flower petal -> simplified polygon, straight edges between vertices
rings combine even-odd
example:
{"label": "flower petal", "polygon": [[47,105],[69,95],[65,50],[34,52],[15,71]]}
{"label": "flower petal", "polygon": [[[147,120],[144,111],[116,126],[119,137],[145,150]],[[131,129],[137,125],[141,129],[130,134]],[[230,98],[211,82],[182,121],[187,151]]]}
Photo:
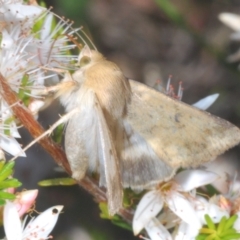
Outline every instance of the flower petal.
{"label": "flower petal", "polygon": [[[17,140],[11,137],[0,137],[0,147],[5,151],[9,153],[14,156],[18,154],[20,155],[18,156],[26,157],[26,155],[24,151],[23,153],[21,146],[20,148],[20,144],[16,141]],[[18,153],[22,152],[21,153],[21,154]]]}
{"label": "flower petal", "polygon": [[32,205],[33,205],[38,194],[38,190],[36,189],[34,190],[23,191],[18,194],[17,193],[17,197],[14,201],[14,203],[18,211],[19,216],[21,216],[29,210]]}
{"label": "flower petal", "polygon": [[36,6],[24,5],[20,3],[14,3],[10,4],[6,4],[2,6],[2,7],[6,9],[6,14],[5,16],[10,23],[10,21],[14,22],[21,21],[21,20],[26,22],[32,20],[33,22],[34,18],[35,18],[43,12],[43,8]]}
{"label": "flower petal", "polygon": [[204,110],[208,109],[216,100],[219,96],[219,94],[214,94],[210,95],[204,98],[193,104],[191,105],[199,109]]}
{"label": "flower petal", "polygon": [[234,229],[238,232],[240,232],[240,212],[236,213],[236,214],[238,217],[234,223],[233,228],[234,226]]}
{"label": "flower petal", "polygon": [[170,234],[164,226],[155,218],[152,218],[145,227],[146,230],[151,240],[172,240],[172,238]]}
{"label": "flower petal", "polygon": [[211,183],[218,179],[219,176],[215,173],[209,171],[203,170],[193,169],[195,170],[185,170],[177,174],[174,178],[174,179],[179,186],[178,189],[179,191],[183,191],[187,192],[192,190],[198,187],[206,185]]}
{"label": "flower petal", "polygon": [[3,217],[4,229],[6,236],[7,239],[10,240],[21,240],[22,238],[22,230],[21,223],[18,212],[15,206],[15,204],[9,201],[8,200],[6,204],[4,207]]}
{"label": "flower petal", "polygon": [[28,108],[31,112],[33,116],[34,114],[34,116],[37,120],[39,110],[43,107],[46,102],[42,100],[40,100],[36,99],[38,100],[33,100],[28,106]]}
{"label": "flower petal", "polygon": [[229,214],[226,210],[221,208],[215,204],[211,203],[210,203],[204,199],[200,199],[199,197],[199,200],[194,203],[196,204],[195,206],[196,212],[198,216],[198,217],[202,224],[206,224],[205,217],[203,217],[207,214],[208,214],[214,223],[219,223],[223,216],[225,216],[228,218],[229,218]]}
{"label": "flower petal", "polygon": [[44,21],[41,33],[41,40],[44,40],[49,37],[51,33],[51,29],[53,20],[53,14],[49,13],[46,17]]}
{"label": "flower petal", "polygon": [[219,20],[223,22],[225,25],[229,27],[235,31],[240,31],[240,16],[236,14],[230,13],[222,13],[220,14],[219,15]]}
{"label": "flower petal", "polygon": [[43,239],[47,238],[50,233],[53,229],[57,221],[59,215],[63,207],[63,206],[58,205],[60,206],[55,206],[48,209],[42,213],[36,218],[30,221],[26,227],[25,228],[23,234],[24,239],[31,239],[31,236],[35,235],[36,239]]}
{"label": "flower petal", "polygon": [[181,222],[179,226],[178,231],[174,239],[175,240],[195,240],[197,235],[198,235],[199,231],[199,228],[195,228],[192,226],[184,222]]}
{"label": "flower petal", "polygon": [[163,200],[161,196],[158,191],[151,191],[147,193],[146,193],[141,200],[138,205],[135,212],[133,220],[133,229],[134,235],[136,235],[147,225],[149,221],[159,213],[163,206]]}
{"label": "flower petal", "polygon": [[184,221],[195,228],[199,228],[201,227],[201,223],[197,216],[196,212],[193,207],[191,203],[182,195],[177,192],[173,192],[168,196],[170,197],[166,197],[166,201],[168,205],[169,208],[179,217]]}
{"label": "flower petal", "polygon": [[1,33],[2,35],[1,48],[3,48],[10,49],[12,46],[14,42],[14,40],[12,38],[4,28]]}

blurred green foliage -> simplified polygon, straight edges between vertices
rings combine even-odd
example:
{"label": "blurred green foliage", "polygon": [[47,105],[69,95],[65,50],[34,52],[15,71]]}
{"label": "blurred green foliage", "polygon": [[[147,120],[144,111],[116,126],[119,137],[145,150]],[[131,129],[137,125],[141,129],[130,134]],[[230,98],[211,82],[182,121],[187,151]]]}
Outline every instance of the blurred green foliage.
{"label": "blurred green foliage", "polygon": [[14,178],[12,178],[13,170],[15,163],[14,161],[6,162],[5,160],[1,160],[0,163],[0,205],[4,205],[6,201],[7,200],[11,200],[15,199],[15,195],[6,191],[6,189],[11,188],[15,188],[21,186],[21,182]]}
{"label": "blurred green foliage", "polygon": [[38,185],[43,187],[56,186],[69,186],[76,185],[77,183],[74,179],[70,178],[55,178],[53,179],[43,180],[39,182],[38,181]]}
{"label": "blurred green foliage", "polygon": [[228,219],[224,216],[218,224],[215,224],[208,214],[206,214],[205,217],[207,224],[206,226],[200,229],[200,234],[195,238],[198,240],[203,240],[207,239],[212,240],[224,240],[239,239],[240,235],[233,227],[238,217],[239,216],[235,215],[232,216]]}

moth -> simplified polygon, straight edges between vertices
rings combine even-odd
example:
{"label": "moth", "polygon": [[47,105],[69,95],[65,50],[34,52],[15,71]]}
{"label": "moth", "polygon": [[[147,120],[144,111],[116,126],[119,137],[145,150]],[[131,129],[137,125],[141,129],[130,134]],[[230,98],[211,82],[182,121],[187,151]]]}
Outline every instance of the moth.
{"label": "moth", "polygon": [[79,69],[71,75],[67,74],[58,88],[57,94],[66,111],[73,114],[67,118],[67,124],[65,136],[65,148],[68,160],[71,167],[73,179],[81,180],[86,174],[95,172],[99,173],[99,185],[107,188],[108,206],[110,215],[117,213],[122,206],[123,188],[131,187],[134,191],[156,186],[160,182],[170,180],[179,167],[196,167],[215,158],[240,142],[240,129],[229,122],[169,97],[136,81],[128,80],[117,65],[108,61],[100,52],[84,47],[79,56]]}

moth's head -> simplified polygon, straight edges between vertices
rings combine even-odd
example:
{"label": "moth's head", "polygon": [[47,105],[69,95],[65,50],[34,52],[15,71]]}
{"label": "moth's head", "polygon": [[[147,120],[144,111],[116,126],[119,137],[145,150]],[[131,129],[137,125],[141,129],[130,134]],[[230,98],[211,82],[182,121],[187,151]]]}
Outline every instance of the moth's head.
{"label": "moth's head", "polygon": [[80,68],[92,65],[92,64],[97,62],[103,60],[104,58],[102,54],[95,50],[91,50],[88,46],[85,46],[81,51],[78,58],[78,65]]}

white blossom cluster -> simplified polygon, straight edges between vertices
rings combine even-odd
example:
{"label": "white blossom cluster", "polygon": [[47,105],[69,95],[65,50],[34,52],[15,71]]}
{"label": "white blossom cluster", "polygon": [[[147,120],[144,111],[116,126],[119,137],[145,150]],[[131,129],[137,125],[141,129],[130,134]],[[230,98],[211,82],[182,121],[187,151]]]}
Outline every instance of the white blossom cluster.
{"label": "white blossom cluster", "polygon": [[[133,230],[135,235],[139,234],[144,228],[147,232],[151,240],[194,240],[200,233],[204,233],[204,227],[209,235],[211,230],[213,236],[216,235],[216,238],[213,237],[209,239],[240,239],[240,208],[233,203],[240,201],[240,190],[234,192],[232,188],[236,182],[232,183],[228,194],[222,195],[220,194],[208,199],[204,196],[196,194],[196,188],[212,183],[220,178],[217,174],[204,170],[185,170],[176,175],[171,181],[160,185],[157,189],[150,191],[144,195],[137,207],[133,221]],[[230,229],[224,233],[228,238],[221,238],[221,232],[203,226],[207,225],[205,217],[206,213],[209,216],[214,224],[219,224],[223,217],[229,219],[233,213],[237,216]],[[237,238],[236,237],[232,238],[227,236],[230,231],[239,234]],[[206,235],[204,239],[208,239]]]}
{"label": "white blossom cluster", "polygon": [[[72,43],[69,44],[69,37],[77,31],[71,28],[72,23],[58,17],[58,22],[56,23],[56,16],[47,9],[37,4],[35,0],[24,1],[22,0],[0,0],[0,73],[5,79],[11,88],[19,97],[19,102],[15,103],[28,108],[33,114],[38,112],[39,108],[44,105],[44,101],[37,97],[39,90],[44,88],[46,81],[59,82],[58,76],[53,70],[50,74],[46,72],[50,69],[67,69],[77,57],[70,54],[69,50],[76,46]],[[37,194],[36,190],[33,191],[26,191],[16,198],[15,202],[8,201],[4,207],[3,218],[4,228],[7,240],[39,239],[48,239],[52,237],[49,235],[55,225],[63,206],[57,206],[50,208],[41,214],[36,219],[32,218],[27,224],[26,217],[22,223],[20,216],[28,210],[34,203]],[[5,93],[0,91],[0,159],[4,159],[4,151],[14,156],[17,155],[26,156],[16,138],[20,138],[16,121],[10,106],[5,102],[4,97]],[[23,97],[28,97],[29,101],[27,105],[23,100],[20,96],[21,92]]]}
{"label": "white blossom cluster", "polygon": [[[18,94],[23,90],[25,96],[34,96],[41,86],[43,86],[47,80],[58,81],[57,74],[46,75],[46,69],[66,69],[70,62],[78,57],[70,55],[68,51],[76,45],[67,43],[69,40],[69,36],[76,31],[71,29],[72,23],[60,18],[57,24],[55,22],[54,15],[47,9],[38,5],[35,1],[30,1],[26,4],[23,0],[0,0],[0,31],[1,35],[0,58],[0,72],[14,91]],[[0,149],[14,156],[21,151],[21,147],[15,138],[20,138],[17,125],[12,114],[11,108],[0,95]],[[29,103],[29,108],[32,112],[36,112],[44,104],[43,101],[37,100]],[[25,156],[24,151],[20,156]]]}

